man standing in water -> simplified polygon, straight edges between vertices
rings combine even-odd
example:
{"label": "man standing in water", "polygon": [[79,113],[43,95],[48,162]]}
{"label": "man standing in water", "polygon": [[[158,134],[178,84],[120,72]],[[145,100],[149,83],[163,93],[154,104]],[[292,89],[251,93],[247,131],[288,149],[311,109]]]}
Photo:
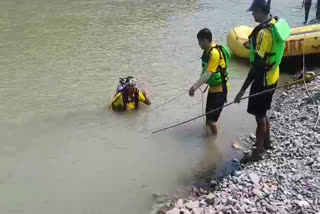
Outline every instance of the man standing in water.
{"label": "man standing in water", "polygon": [[305,20],[304,24],[307,24],[308,19],[310,10],[312,4],[312,0],[303,0],[302,7],[303,8],[304,6],[305,10]]}
{"label": "man standing in water", "polygon": [[208,125],[213,135],[217,135],[218,130],[216,124],[222,111],[223,106],[227,99],[228,83],[228,74],[227,69],[228,65],[228,61],[230,54],[226,48],[222,46],[217,45],[212,42],[212,34],[210,30],[205,28],[198,32],[197,37],[200,47],[204,50],[201,58],[202,60],[202,70],[200,78],[189,90],[189,95],[194,97],[194,92],[204,84],[208,84],[210,86],[207,98],[206,109],[206,113],[215,109],[220,108],[221,109],[214,112],[206,115],[206,125]]}
{"label": "man standing in water", "polygon": [[[253,31],[249,38],[249,43],[243,44],[248,48],[250,48],[250,61],[253,65],[240,91],[235,98],[235,102],[239,103],[249,85],[252,83],[250,91],[250,95],[274,88],[276,88],[279,77],[279,67],[284,51],[284,41],[278,43],[278,36],[276,41],[274,36],[276,33],[274,29],[278,19],[270,16],[270,12],[271,0],[254,0],[248,11],[252,11],[252,14],[256,22],[260,23]],[[271,149],[270,132],[270,124],[267,116],[267,112],[270,108],[274,91],[270,92],[267,92],[257,96],[249,97],[247,113],[254,115],[257,123],[256,134],[256,149],[253,150],[252,155],[248,160],[255,161],[260,159],[264,149]],[[290,28],[287,24],[284,31],[288,32],[287,38],[290,34]],[[286,22],[282,19],[280,19],[282,24]],[[283,28],[277,30],[283,30]]]}

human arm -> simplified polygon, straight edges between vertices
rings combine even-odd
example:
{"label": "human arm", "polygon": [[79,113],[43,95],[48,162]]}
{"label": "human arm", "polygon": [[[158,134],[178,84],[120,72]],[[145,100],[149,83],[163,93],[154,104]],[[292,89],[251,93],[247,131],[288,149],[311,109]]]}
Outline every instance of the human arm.
{"label": "human arm", "polygon": [[263,74],[265,67],[265,63],[263,59],[257,54],[256,54],[254,63],[248,74],[246,79],[236,97],[234,101],[237,103],[240,103],[242,97],[247,89],[253,81],[255,78],[259,78],[259,76],[263,75]]}
{"label": "human arm", "polygon": [[215,48],[213,48],[209,56],[209,59],[207,69],[200,77],[198,81],[190,88],[189,93],[190,96],[194,96],[194,92],[204,84],[208,82],[212,75],[216,72],[220,62],[220,56],[219,51]]}
{"label": "human arm", "polygon": [[200,87],[208,81],[212,75],[212,72],[210,72],[206,71],[199,79],[189,90],[189,94],[190,96],[194,96],[194,92]]}
{"label": "human arm", "polygon": [[123,109],[124,104],[123,101],[121,93],[119,93],[115,95],[111,102],[110,106],[113,111],[121,111],[119,110]]}
{"label": "human arm", "polygon": [[139,101],[147,105],[151,105],[151,102],[149,98],[147,97],[146,92],[142,91],[144,92],[139,92]]}

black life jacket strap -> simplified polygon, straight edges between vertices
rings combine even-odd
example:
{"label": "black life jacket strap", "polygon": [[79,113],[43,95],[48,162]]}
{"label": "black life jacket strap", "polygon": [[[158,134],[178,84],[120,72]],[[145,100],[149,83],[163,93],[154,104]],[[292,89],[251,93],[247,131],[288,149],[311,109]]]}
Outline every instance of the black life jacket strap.
{"label": "black life jacket strap", "polygon": [[[121,91],[122,95],[124,106],[124,110],[126,110],[126,107],[128,103],[128,98],[129,100],[128,94],[126,89],[125,88],[122,92]],[[139,95],[139,90],[137,89],[134,93],[134,98],[135,108],[138,109],[139,107],[139,101],[140,103],[139,97],[140,93]]]}

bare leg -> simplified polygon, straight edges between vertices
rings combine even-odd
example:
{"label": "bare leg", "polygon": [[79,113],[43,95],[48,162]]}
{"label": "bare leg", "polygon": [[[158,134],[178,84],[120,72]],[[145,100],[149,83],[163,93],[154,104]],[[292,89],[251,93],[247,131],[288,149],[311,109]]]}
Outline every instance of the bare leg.
{"label": "bare leg", "polygon": [[217,124],[213,122],[209,122],[208,120],[207,124],[208,124],[211,131],[213,135],[217,135],[218,133],[218,131]]}
{"label": "bare leg", "polygon": [[266,123],[266,130],[264,140],[264,148],[268,150],[268,149],[272,149],[270,135],[270,123],[268,118],[266,115],[265,119]]}
{"label": "bare leg", "polygon": [[256,131],[256,149],[258,153],[262,153],[264,149],[264,142],[265,134],[267,130],[266,119],[266,117],[265,116],[260,118],[256,117],[257,126]]}
{"label": "bare leg", "polygon": [[264,142],[265,134],[267,129],[266,118],[265,116],[261,117],[256,117],[257,126],[256,131],[256,142],[255,144],[256,148],[252,151],[252,155],[248,158],[243,160],[245,161],[243,162],[248,162],[257,161],[261,159],[261,154],[263,153],[264,149]]}

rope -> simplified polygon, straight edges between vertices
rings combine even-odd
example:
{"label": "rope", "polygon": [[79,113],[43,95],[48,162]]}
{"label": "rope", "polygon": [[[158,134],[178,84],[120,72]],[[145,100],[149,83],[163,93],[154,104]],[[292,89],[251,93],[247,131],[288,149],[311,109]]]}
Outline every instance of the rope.
{"label": "rope", "polygon": [[[206,92],[208,88],[208,84],[204,91],[203,92],[201,88],[199,88],[199,89],[202,95],[202,106],[201,104],[202,108],[202,112],[200,113],[204,114],[205,113],[204,104],[204,95]],[[203,118],[205,123],[206,123],[206,119],[204,115]]]}
{"label": "rope", "polygon": [[[198,119],[204,116],[219,110],[227,107],[235,103],[234,101],[226,104],[222,107],[214,109],[206,113],[190,119],[174,125],[169,126],[165,128],[157,130],[152,132],[152,134],[154,134],[170,129],[177,127],[190,122]],[[298,80],[278,87],[266,90],[263,91],[252,95],[241,98],[241,100],[243,100],[248,99],[248,98],[257,96],[268,92],[274,91],[274,90],[286,87],[293,85],[297,83],[300,83],[306,80],[303,79],[302,80]],[[315,75],[318,76],[320,75]]]}
{"label": "rope", "polygon": [[[183,95],[187,93],[189,91],[185,91],[180,94],[169,100],[164,103],[161,104],[157,106],[148,112],[152,112],[157,109],[175,100],[179,98]],[[208,88],[208,84],[204,91],[200,91],[204,94],[207,90]],[[231,85],[230,88],[232,88]],[[201,99],[204,100],[204,98]],[[201,90],[200,87],[199,89]],[[202,108],[204,109],[203,106]]]}
{"label": "rope", "polygon": [[[206,88],[203,92],[201,88],[198,89],[200,90],[202,95],[201,108],[201,113],[203,116],[204,113],[204,94],[207,88]],[[204,132],[206,136],[206,119],[204,115],[203,117],[204,125]]]}
{"label": "rope", "polygon": [[169,100],[162,104],[157,106],[150,111],[151,112],[167,104],[172,101],[177,99],[188,92],[189,91],[184,91],[184,92]]}

